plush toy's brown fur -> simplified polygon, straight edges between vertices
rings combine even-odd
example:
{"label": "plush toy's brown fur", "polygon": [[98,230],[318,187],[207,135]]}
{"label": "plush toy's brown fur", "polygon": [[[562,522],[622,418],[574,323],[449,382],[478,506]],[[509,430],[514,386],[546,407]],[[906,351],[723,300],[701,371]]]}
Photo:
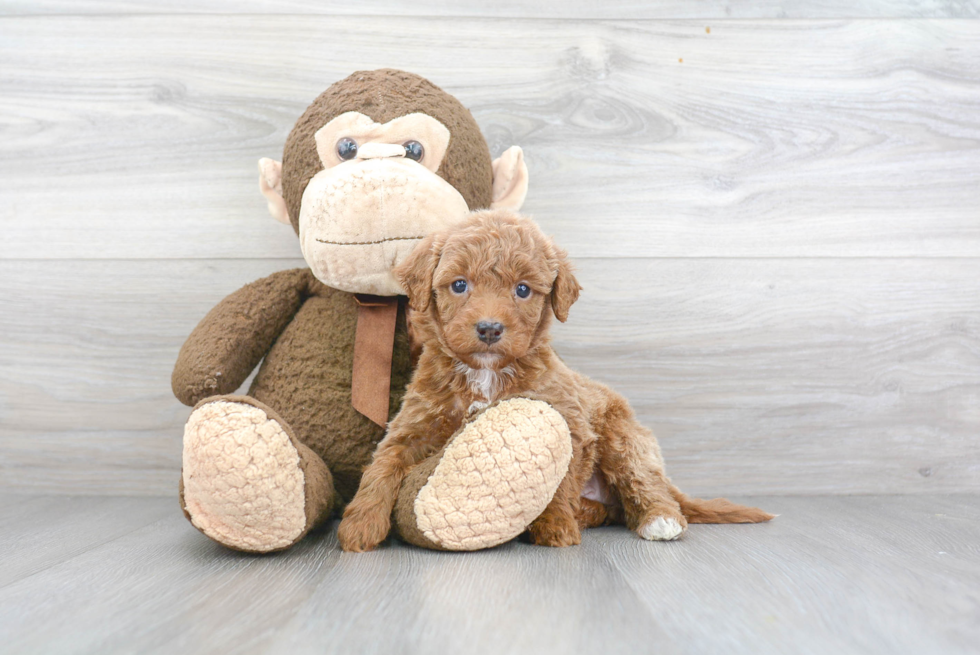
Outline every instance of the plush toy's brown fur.
{"label": "plush toy's brown fur", "polygon": [[[181,505],[202,531],[230,547],[264,552],[285,548],[353,495],[383,429],[352,409],[351,377],[358,306],[354,295],[323,285],[306,268],[279,272],[246,286],[224,299],[201,320],[181,349],[172,377],[173,392],[186,405],[227,400],[228,411],[210,427],[196,424],[200,436],[199,451],[220,437],[243,444],[242,468],[249,464],[248,444],[255,444],[255,435],[273,432],[292,443],[299,460],[287,465],[305,471],[306,525],[277,540],[265,539],[266,523],[278,521],[277,509],[248,484],[233,488],[217,510],[186,506],[183,497],[194,498],[187,488],[187,439],[185,435],[185,470],[181,482]],[[313,136],[324,124],[345,111],[360,111],[380,122],[412,112],[429,113],[451,130],[451,144],[437,174],[457,188],[472,210],[490,206],[493,181],[489,149],[470,112],[453,97],[417,75],[388,69],[354,74],[332,86],[312,103],[289,135],[284,154],[282,185],[292,223],[296,230],[303,193],[311,177],[322,168]],[[391,372],[390,399],[391,416],[397,410],[411,371],[404,302],[398,312]],[[195,482],[204,485],[198,494],[220,493],[237,480],[233,453],[218,453],[195,470]],[[222,512],[255,535],[225,539]],[[263,362],[245,398],[230,397],[259,362]],[[274,464],[269,462],[266,481],[276,483]],[[232,434],[237,424],[245,426],[243,435]],[[254,510],[262,516],[246,515]]]}
{"label": "plush toy's brown fur", "polygon": [[[412,321],[423,342],[423,353],[399,412],[365,472],[356,496],[347,507],[338,533],[343,549],[353,551],[371,550],[386,538],[401,484],[412,468],[441,449],[475,409],[516,396],[547,402],[566,420],[572,436],[573,453],[569,470],[548,507],[528,528],[534,544],[564,546],[580,543],[580,526],[599,525],[610,518],[603,504],[581,499],[583,487],[595,473],[604,477],[614,502],[613,515],[622,516],[629,527],[648,540],[677,538],[690,522],[764,522],[773,517],[758,509],[736,505],[723,499],[704,501],[685,497],[666,477],[658,444],[650,431],[639,424],[625,398],[565,366],[551,348],[548,333],[551,314],[564,321],[580,290],[565,255],[529,220],[500,209],[476,213],[468,221],[446,232],[430,235],[396,270],[415,311]],[[480,335],[481,323],[499,323],[499,340]],[[526,298],[514,291],[524,284],[531,292]],[[461,280],[466,288],[460,293],[452,287]]]}
{"label": "plush toy's brown fur", "polygon": [[[261,366],[248,391],[249,396],[272,409],[297,438],[326,463],[332,473],[336,490],[345,501],[354,496],[361,474],[384,430],[354,410],[349,397],[357,308],[354,296],[323,285],[306,268],[279,272],[248,285],[227,297],[204,318],[182,347],[172,378],[174,392],[183,403],[193,405],[207,398],[234,392],[264,356]],[[411,372],[404,306],[399,309],[392,373],[391,400],[392,416],[399,406]]]}
{"label": "plush toy's brown fur", "polygon": [[317,153],[314,134],[321,127],[344,112],[355,110],[380,123],[415,112],[430,115],[448,128],[452,136],[445,156],[437,174],[458,190],[471,210],[490,207],[492,197],[493,174],[489,150],[477,124],[468,110],[455,98],[422,77],[393,68],[358,72],[332,85],[315,100],[300,118],[286,141],[283,157],[283,194],[294,229],[298,232],[298,220],[302,196],[310,180],[323,166]]}

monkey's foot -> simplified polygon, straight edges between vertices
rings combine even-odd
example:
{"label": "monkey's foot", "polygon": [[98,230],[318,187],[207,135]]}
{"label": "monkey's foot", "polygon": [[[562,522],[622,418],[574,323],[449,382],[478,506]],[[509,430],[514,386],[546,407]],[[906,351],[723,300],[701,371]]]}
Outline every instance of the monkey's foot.
{"label": "monkey's foot", "polygon": [[180,490],[181,505],[192,524],[210,538],[230,548],[247,552],[265,553],[290,547],[329,514],[334,502],[332,476],[323,461],[293,436],[288,426],[268,407],[250,397],[225,396],[207,399],[197,405],[186,424],[183,445],[183,465]]}
{"label": "monkey's foot", "polygon": [[416,545],[443,550],[475,550],[499,545],[521,534],[546,508],[566,473],[572,456],[571,436],[565,419],[547,403],[517,397],[491,406],[462,427],[449,441],[443,450],[414,468],[403,483],[395,509],[395,523],[402,538]]}

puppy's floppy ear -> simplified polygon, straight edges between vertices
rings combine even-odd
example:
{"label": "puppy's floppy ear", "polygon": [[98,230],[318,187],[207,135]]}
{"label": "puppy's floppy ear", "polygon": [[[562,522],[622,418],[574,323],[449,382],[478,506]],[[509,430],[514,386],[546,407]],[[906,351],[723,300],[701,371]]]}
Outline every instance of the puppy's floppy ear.
{"label": "puppy's floppy ear", "polygon": [[558,248],[555,248],[557,259],[557,276],[552,286],[551,297],[552,308],[557,319],[561,322],[567,321],[570,306],[579,298],[579,293],[582,288],[573,274],[571,265],[568,260],[566,252]]}
{"label": "puppy's floppy ear", "polygon": [[443,243],[442,235],[431,234],[418,244],[408,257],[393,269],[394,275],[408,296],[411,309],[422,312],[427,310],[432,297],[432,285],[434,272],[440,259]]}

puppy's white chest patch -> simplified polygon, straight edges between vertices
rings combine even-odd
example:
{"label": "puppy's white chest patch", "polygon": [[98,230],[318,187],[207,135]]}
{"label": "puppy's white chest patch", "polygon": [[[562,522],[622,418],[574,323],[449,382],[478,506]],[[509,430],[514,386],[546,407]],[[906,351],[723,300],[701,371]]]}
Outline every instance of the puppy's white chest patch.
{"label": "puppy's white chest patch", "polygon": [[487,402],[491,401],[502,384],[498,374],[494,371],[489,369],[468,369],[466,375],[469,387],[474,394],[481,395]]}
{"label": "puppy's white chest patch", "polygon": [[[484,368],[474,369],[461,362],[457,362],[455,366],[457,371],[465,376],[469,388],[472,393],[483,398],[486,404],[492,403],[503,389],[506,382],[514,373],[514,369],[509,366],[499,370]],[[470,410],[479,403],[472,403]]]}

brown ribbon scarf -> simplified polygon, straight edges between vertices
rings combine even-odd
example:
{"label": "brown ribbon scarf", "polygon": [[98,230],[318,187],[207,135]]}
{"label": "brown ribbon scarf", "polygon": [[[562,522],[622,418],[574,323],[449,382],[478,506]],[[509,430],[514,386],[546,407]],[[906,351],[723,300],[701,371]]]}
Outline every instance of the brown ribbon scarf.
{"label": "brown ribbon scarf", "polygon": [[391,297],[356,294],[355,299],[359,305],[355,338],[352,377],[352,404],[354,409],[382,427],[386,427],[389,413],[391,368],[399,297]]}

